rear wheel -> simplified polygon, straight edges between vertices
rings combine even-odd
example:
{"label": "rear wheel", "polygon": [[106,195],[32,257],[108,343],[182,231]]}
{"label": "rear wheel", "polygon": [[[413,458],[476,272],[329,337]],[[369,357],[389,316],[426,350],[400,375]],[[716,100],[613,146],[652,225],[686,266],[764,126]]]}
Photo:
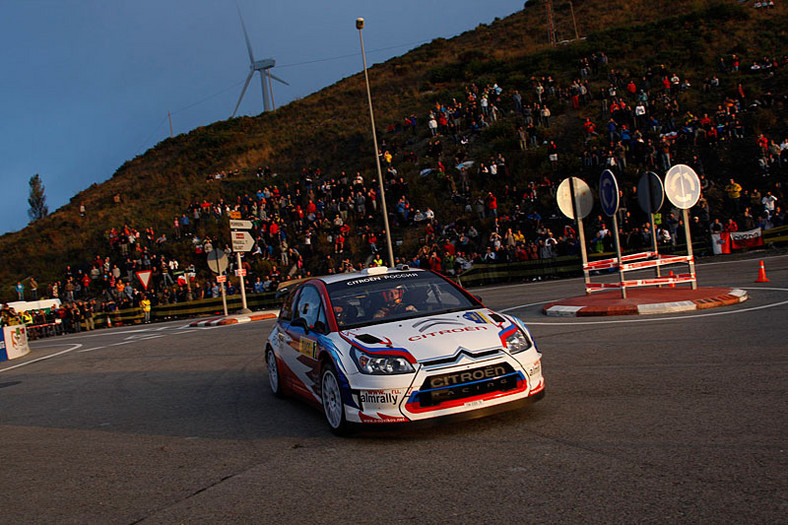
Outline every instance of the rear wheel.
{"label": "rear wheel", "polygon": [[346,419],[345,415],[341,389],[337,372],[332,363],[328,362],[323,367],[321,374],[321,395],[324,414],[328,424],[332,432],[338,435],[348,435],[350,426]]}
{"label": "rear wheel", "polygon": [[282,388],[278,365],[275,354],[272,348],[268,347],[266,351],[266,362],[268,369],[269,381],[269,385],[272,392],[276,397],[282,397]]}

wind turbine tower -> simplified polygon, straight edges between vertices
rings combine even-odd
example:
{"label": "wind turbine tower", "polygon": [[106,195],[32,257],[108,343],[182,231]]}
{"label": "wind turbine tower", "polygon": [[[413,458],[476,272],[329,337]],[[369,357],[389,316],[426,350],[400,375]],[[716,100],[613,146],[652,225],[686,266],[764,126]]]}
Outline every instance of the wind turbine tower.
{"label": "wind turbine tower", "polygon": [[272,74],[270,70],[275,66],[275,61],[272,57],[260,60],[255,60],[252,48],[242,15],[238,6],[237,8],[250,60],[250,70],[239,98],[231,117],[235,116],[252,78],[255,72],[259,72],[261,81],[264,112],[270,111],[275,108],[273,104],[273,98],[272,79],[289,86],[287,82]]}

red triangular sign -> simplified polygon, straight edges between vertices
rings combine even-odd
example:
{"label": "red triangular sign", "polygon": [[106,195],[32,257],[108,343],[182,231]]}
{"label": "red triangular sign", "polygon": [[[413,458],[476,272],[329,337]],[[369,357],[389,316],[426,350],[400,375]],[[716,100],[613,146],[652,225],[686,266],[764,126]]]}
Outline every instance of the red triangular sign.
{"label": "red triangular sign", "polygon": [[152,276],[152,271],[149,270],[145,271],[141,271],[135,272],[140,281],[144,289],[147,290],[150,282],[151,274]]}

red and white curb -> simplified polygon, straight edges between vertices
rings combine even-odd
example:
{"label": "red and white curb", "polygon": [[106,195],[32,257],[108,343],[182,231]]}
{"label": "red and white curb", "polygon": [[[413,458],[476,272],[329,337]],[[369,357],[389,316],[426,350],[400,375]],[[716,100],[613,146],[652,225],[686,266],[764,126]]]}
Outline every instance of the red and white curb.
{"label": "red and white curb", "polygon": [[634,305],[596,305],[578,306],[556,304],[544,309],[546,316],[559,317],[611,316],[616,315],[644,315],[685,312],[732,305],[746,301],[748,297],[746,290],[732,289],[729,293],[710,298],[660,303]]}
{"label": "red and white curb", "polygon": [[242,314],[225,317],[224,316],[194,321],[189,324],[190,327],[205,327],[220,326],[236,324],[241,324],[250,322],[277,318],[279,315],[275,312],[258,312],[260,313],[246,314]]}

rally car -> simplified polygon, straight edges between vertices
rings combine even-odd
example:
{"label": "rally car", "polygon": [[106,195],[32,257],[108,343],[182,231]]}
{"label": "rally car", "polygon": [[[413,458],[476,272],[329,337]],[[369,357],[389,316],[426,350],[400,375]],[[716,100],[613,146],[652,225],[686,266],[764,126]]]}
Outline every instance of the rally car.
{"label": "rally car", "polygon": [[361,272],[308,279],[289,287],[276,324],[266,342],[265,356],[271,391],[278,396],[290,393],[321,406],[331,431],[342,436],[361,424],[412,422],[445,416],[462,415],[475,416],[510,403],[532,401],[543,397],[545,385],[541,367],[541,356],[528,329],[519,319],[489,310],[475,297],[450,280],[434,272],[407,268],[372,267]]}

